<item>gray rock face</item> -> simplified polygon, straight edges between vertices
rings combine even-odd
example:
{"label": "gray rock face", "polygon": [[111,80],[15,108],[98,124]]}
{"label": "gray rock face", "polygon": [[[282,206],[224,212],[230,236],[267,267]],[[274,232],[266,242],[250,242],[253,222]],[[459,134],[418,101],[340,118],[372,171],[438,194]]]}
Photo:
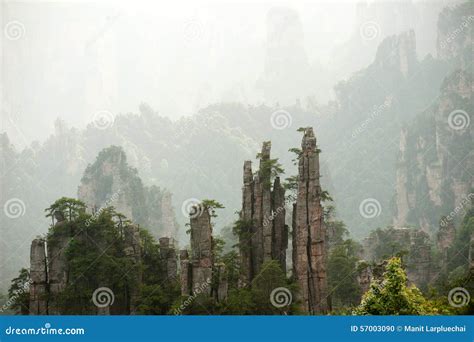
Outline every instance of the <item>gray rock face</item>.
{"label": "gray rock face", "polygon": [[176,250],[174,247],[174,243],[172,239],[167,237],[159,238],[161,260],[162,264],[162,268],[165,270],[165,274],[167,281],[175,282],[177,278],[177,257]]}
{"label": "gray rock face", "polygon": [[254,177],[250,161],[245,161],[243,171],[242,206],[240,218],[243,223],[243,230],[240,234],[239,239],[241,262],[241,273],[240,280],[241,286],[247,286],[260,270],[263,262],[274,259],[278,260],[284,272],[286,272],[286,251],[288,244],[288,231],[285,225],[285,191],[280,183],[280,179],[276,177],[272,188],[269,168],[271,144],[270,142],[263,142],[259,170]]}
{"label": "gray rock face", "polygon": [[[212,251],[212,228],[209,211],[205,208],[198,208],[197,211],[198,214],[194,215],[190,218],[191,232],[191,242],[192,258],[191,262],[192,268],[191,272],[192,276],[191,282],[192,286],[190,290],[194,291],[210,280],[212,277],[212,268],[213,264]],[[211,295],[211,290],[210,286],[206,286],[200,293]]]}
{"label": "gray rock face", "polygon": [[189,259],[189,255],[187,250],[181,250],[180,253],[180,270],[181,290],[181,294],[184,296],[191,295],[192,283],[192,266]]}
{"label": "gray rock face", "polygon": [[325,229],[323,222],[323,209],[321,205],[321,193],[319,167],[319,151],[316,145],[316,140],[312,128],[306,128],[302,142],[302,153],[299,159],[297,200],[294,207],[293,220],[293,271],[300,290],[299,296],[302,304],[302,310],[311,314],[323,314],[328,312],[329,308],[326,269]]}
{"label": "gray rock face", "polygon": [[437,236],[437,245],[438,249],[442,255],[441,266],[445,271],[448,264],[449,258],[448,252],[455,238],[456,230],[453,221],[447,221],[444,217],[441,221]]}
{"label": "gray rock face", "polygon": [[136,225],[126,225],[124,228],[124,252],[127,257],[131,259],[133,267],[128,271],[135,275],[135,279],[134,280],[135,286],[129,289],[130,297],[130,304],[129,311],[131,315],[135,315],[137,312],[137,302],[139,295],[139,286],[142,282],[141,259],[141,240],[139,227]]}
{"label": "gray rock face", "polygon": [[387,229],[375,231],[367,238],[363,242],[364,249],[363,254],[364,259],[373,262],[381,262],[387,254],[398,252],[404,250],[408,251],[405,261],[407,265],[406,270],[408,280],[420,287],[427,285],[435,273],[432,268],[436,267],[431,259],[431,244],[429,235],[420,229],[404,228],[385,228]]}
{"label": "gray rock face", "polygon": [[30,288],[30,303],[29,307],[31,315],[44,315],[48,314],[48,305],[46,297],[47,293],[47,271],[46,250],[45,241],[42,239],[36,239],[32,241],[30,259],[30,279],[31,283]]}
{"label": "gray rock face", "polygon": [[57,315],[61,314],[61,309],[58,305],[55,300],[62,291],[66,288],[68,280],[68,270],[66,256],[66,251],[71,239],[71,235],[68,229],[64,229],[67,221],[61,221],[56,224],[55,227],[56,232],[53,240],[49,242],[47,246],[48,274],[49,295],[51,299],[48,304],[48,313],[51,315]]}

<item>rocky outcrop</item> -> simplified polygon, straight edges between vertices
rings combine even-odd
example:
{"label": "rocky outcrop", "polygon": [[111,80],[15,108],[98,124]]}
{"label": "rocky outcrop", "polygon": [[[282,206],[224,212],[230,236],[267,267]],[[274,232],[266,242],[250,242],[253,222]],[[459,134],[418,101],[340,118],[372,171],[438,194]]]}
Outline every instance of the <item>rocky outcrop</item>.
{"label": "rocky outcrop", "polygon": [[168,191],[162,190],[156,186],[144,186],[138,174],[137,170],[129,166],[125,153],[121,147],[111,146],[99,152],[95,162],[87,167],[78,188],[78,198],[86,204],[91,212],[96,212],[110,206],[114,206],[117,211],[123,214],[134,222],[148,228],[156,239],[162,236],[177,237],[178,228],[172,203],[172,194]]}
{"label": "rocky outcrop", "polygon": [[46,248],[44,239],[34,239],[31,245],[30,262],[30,279],[31,283],[30,288],[30,300],[29,309],[31,315],[48,315],[47,290],[48,292],[47,284],[48,280],[47,273],[47,269]]}
{"label": "rocky outcrop", "polygon": [[454,62],[456,67],[466,68],[472,60],[472,43],[474,20],[474,10],[471,2],[467,2],[451,7],[446,7],[440,14],[438,20],[437,52],[440,59]]}
{"label": "rocky outcrop", "polygon": [[174,246],[174,240],[168,237],[164,237],[159,239],[160,253],[162,265],[162,268],[166,277],[167,281],[174,282],[177,280],[177,259],[176,250]]}
{"label": "rocky outcrop", "polygon": [[386,38],[380,45],[377,52],[374,64],[381,68],[388,70],[398,70],[405,78],[411,74],[416,68],[418,64],[416,53],[416,39],[414,30],[412,30]]}
{"label": "rocky outcrop", "polygon": [[449,259],[449,250],[452,246],[456,235],[456,230],[453,221],[448,221],[445,216],[441,220],[439,228],[437,235],[437,248],[441,255],[441,267],[445,272],[448,265]]}
{"label": "rocky outcrop", "polygon": [[203,284],[208,284],[212,278],[213,274],[212,236],[212,232],[211,217],[208,209],[198,203],[190,215],[191,243],[191,258],[186,250],[180,251],[181,263],[181,275],[182,295],[193,295],[195,292],[211,295],[211,286],[203,286]]}
{"label": "rocky outcrop", "polygon": [[60,315],[62,309],[57,301],[60,293],[65,290],[68,282],[68,269],[66,255],[67,248],[73,235],[65,220],[58,221],[54,227],[55,234],[51,235],[47,243],[48,277],[48,287],[50,300],[48,304],[48,314],[53,315]]}
{"label": "rocky outcrop", "polygon": [[429,235],[420,229],[406,228],[396,228],[390,227],[385,229],[378,229],[371,233],[368,237],[363,240],[363,258],[372,263],[378,263],[393,255],[400,253],[406,254],[404,258],[408,280],[420,287],[425,287],[430,281],[435,273],[436,266],[431,258],[431,250],[432,246]]}
{"label": "rocky outcrop", "polygon": [[326,261],[325,230],[323,220],[323,209],[321,203],[321,194],[319,164],[319,151],[316,144],[316,139],[312,128],[306,128],[303,137],[301,154],[299,158],[298,173],[298,187],[297,198],[293,214],[293,273],[300,290],[299,295],[303,310],[311,314],[323,314],[328,312],[329,306],[326,270]]}
{"label": "rocky outcrop", "polygon": [[279,261],[282,270],[286,273],[286,251],[288,244],[288,232],[285,222],[285,191],[280,182],[279,177],[275,177],[272,187],[271,180],[271,166],[274,161],[270,158],[271,142],[264,142],[261,150],[259,170],[254,176],[252,172],[251,161],[245,161],[243,169],[242,208],[240,215],[240,228],[239,241],[241,260],[241,276],[240,281],[242,286],[248,285],[260,270],[263,263],[271,259]]}
{"label": "rocky outcrop", "polygon": [[[141,243],[140,230],[138,226],[130,224],[124,227],[124,252],[126,256],[131,259],[132,267],[127,272],[134,275],[133,284],[136,285],[129,288],[129,313],[133,315],[137,314],[137,303],[139,296],[139,287],[142,282],[141,253]],[[161,251],[161,245],[160,247],[160,253]]]}
{"label": "rocky outcrop", "polygon": [[396,212],[394,223],[395,227],[403,227],[407,225],[418,226],[430,234],[435,232],[441,215],[449,215],[458,207],[462,207],[465,200],[474,186],[474,180],[467,170],[474,169],[474,160],[471,149],[474,139],[474,132],[469,109],[473,107],[473,101],[472,94],[474,90],[471,74],[462,70],[458,70],[445,79],[438,100],[429,108],[418,116],[410,125],[402,129],[400,143],[400,148],[397,165]]}

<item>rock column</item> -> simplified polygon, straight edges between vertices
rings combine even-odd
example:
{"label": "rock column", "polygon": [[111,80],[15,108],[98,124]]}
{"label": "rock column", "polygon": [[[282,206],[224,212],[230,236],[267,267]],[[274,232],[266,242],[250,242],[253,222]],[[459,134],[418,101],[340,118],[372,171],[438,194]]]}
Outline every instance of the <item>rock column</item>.
{"label": "rock column", "polygon": [[316,140],[312,128],[306,128],[302,142],[302,153],[299,159],[298,175],[298,189],[296,205],[294,206],[293,249],[294,275],[300,290],[299,294],[303,310],[311,314],[323,314],[328,312],[329,308],[326,269],[325,230],[323,220],[323,209],[321,205],[321,193],[319,167],[319,151],[316,144]]}
{"label": "rock column", "polygon": [[45,241],[42,239],[36,239],[32,241],[30,257],[30,279],[31,283],[30,288],[30,300],[29,309],[31,315],[48,315],[47,290],[47,283],[48,279],[47,274],[47,267]]}

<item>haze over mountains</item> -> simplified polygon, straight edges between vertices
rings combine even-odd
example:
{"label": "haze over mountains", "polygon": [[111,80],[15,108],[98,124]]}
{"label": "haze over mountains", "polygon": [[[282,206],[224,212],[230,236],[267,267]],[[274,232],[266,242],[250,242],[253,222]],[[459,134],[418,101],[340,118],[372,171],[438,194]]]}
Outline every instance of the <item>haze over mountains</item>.
{"label": "haze over mountains", "polygon": [[[453,133],[448,124],[448,115],[458,109],[472,118],[472,48],[473,7],[467,3],[455,9],[445,9],[437,20],[441,8],[458,2],[400,2],[393,3],[349,4],[322,4],[308,10],[299,3],[291,8],[262,5],[237,10],[212,4],[204,10],[177,12],[163,22],[154,22],[145,5],[133,11],[110,7],[93,8],[72,3],[37,6],[47,24],[38,29],[36,12],[19,4],[3,4],[5,23],[20,15],[25,33],[19,40],[3,40],[2,93],[1,180],[1,205],[16,197],[25,204],[23,215],[14,220],[2,215],[2,281],[4,289],[19,267],[27,264],[30,239],[46,232],[49,220],[44,217],[44,209],[61,196],[76,197],[88,165],[93,163],[100,151],[113,145],[122,147],[128,163],[138,170],[146,210],[162,205],[162,195],[170,192],[177,226],[176,237],[186,243],[182,203],[191,198],[217,200],[225,205],[216,221],[216,231],[225,233],[241,204],[242,161],[255,159],[263,141],[272,140],[272,153],[286,169],[282,179],[298,173],[287,148],[300,144],[299,127],[313,126],[321,152],[322,187],[332,195],[338,216],[356,239],[365,238],[376,227],[412,225],[434,235],[440,216],[449,214],[473,188],[472,123]],[[368,199],[375,200],[376,214],[369,219],[361,214],[361,204]],[[140,221],[159,226],[163,218],[158,214]],[[132,182],[139,182],[130,169]],[[225,21],[232,11],[233,21]],[[169,23],[178,17],[179,25]],[[166,222],[175,222],[168,214]]]}

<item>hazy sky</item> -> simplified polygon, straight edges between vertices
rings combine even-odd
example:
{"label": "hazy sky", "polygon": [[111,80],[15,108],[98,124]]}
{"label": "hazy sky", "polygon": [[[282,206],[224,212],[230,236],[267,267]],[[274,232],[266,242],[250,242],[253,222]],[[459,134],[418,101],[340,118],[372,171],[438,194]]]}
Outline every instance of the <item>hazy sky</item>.
{"label": "hazy sky", "polygon": [[270,9],[277,7],[287,7],[296,11],[302,26],[304,47],[309,63],[330,70],[334,49],[348,40],[355,31],[355,1],[104,1],[90,2],[68,1],[32,1],[20,2],[2,0],[0,21],[4,32],[1,39],[2,65],[1,71],[2,131],[7,131],[12,141],[20,147],[36,139],[42,139],[52,132],[54,119],[60,117],[73,126],[83,127],[99,110],[114,113],[136,112],[140,102],[146,102],[162,114],[174,118],[190,114],[210,103],[223,100],[262,103],[264,97],[254,88],[264,69],[267,28],[266,16]]}

